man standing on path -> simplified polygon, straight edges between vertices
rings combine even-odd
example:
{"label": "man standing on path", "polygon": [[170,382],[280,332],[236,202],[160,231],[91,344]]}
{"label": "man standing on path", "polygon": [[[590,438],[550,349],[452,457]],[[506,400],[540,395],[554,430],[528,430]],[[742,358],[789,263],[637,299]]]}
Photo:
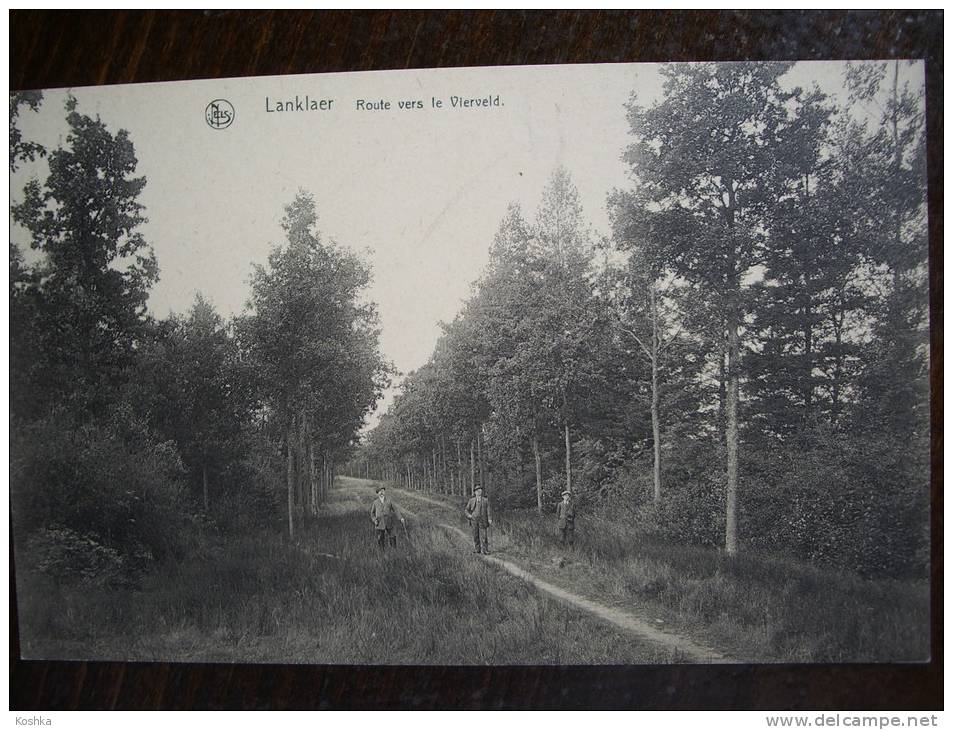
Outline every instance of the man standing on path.
{"label": "man standing on path", "polygon": [[484,498],[482,487],[478,485],[474,487],[474,495],[468,502],[465,509],[465,514],[470,523],[474,541],[475,553],[489,554],[488,539],[488,527],[492,524],[489,511],[489,500]]}
{"label": "man standing on path", "polygon": [[371,508],[370,515],[376,531],[379,548],[384,551],[386,543],[390,543],[396,549],[397,541],[395,530],[395,520],[399,520],[404,525],[405,520],[391,499],[387,496],[385,487],[381,485],[376,488],[377,497]]}
{"label": "man standing on path", "polygon": [[574,552],[574,545],[575,541],[574,532],[575,508],[571,498],[571,492],[567,490],[562,492],[562,499],[557,508],[557,527],[561,533],[563,547],[569,546],[570,550]]}

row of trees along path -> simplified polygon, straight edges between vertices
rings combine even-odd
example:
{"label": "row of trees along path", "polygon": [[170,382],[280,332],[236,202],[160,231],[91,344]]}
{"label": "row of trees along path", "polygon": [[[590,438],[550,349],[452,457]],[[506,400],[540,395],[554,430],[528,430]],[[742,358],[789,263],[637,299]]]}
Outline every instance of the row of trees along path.
{"label": "row of trees along path", "polygon": [[[598,237],[586,221],[568,170],[556,169],[531,220],[511,204],[491,246],[489,263],[457,317],[446,325],[429,361],[403,381],[401,391],[347,468],[352,472],[409,486],[465,494],[477,480],[507,504],[525,504],[533,492],[539,511],[564,488],[603,505],[620,498],[655,515],[657,527],[682,539],[722,545],[731,556],[740,549],[739,513],[746,519],[748,542],[818,560],[885,572],[922,567],[928,538],[928,424],[925,157],[922,94],[907,78],[904,63],[848,65],[838,97],[794,85],[789,63],[676,65],[663,68],[664,94],[648,108],[634,95],[626,108],[633,140],[623,153],[634,187],[607,195],[612,237]],[[875,550],[865,531],[884,539]]]}
{"label": "row of trees along path", "polygon": [[[352,252],[321,236],[314,198],[302,190],[286,208],[280,225],[285,239],[273,247],[266,264],[252,267],[251,291],[245,311],[226,320],[199,294],[187,313],[158,318],[146,309],[149,293],[159,274],[159,262],[142,231],[147,215],[140,198],[148,177],[137,173],[138,162],[129,132],[109,130],[108,121],[84,115],[76,98],[68,96],[65,107],[66,134],[58,148],[49,151],[18,129],[26,114],[55,114],[38,91],[10,96],[10,173],[28,164],[32,176],[12,210],[13,229],[10,247],[11,479],[18,555],[71,580],[78,577],[134,584],[155,562],[186,549],[188,530],[272,524],[286,512],[288,532],[294,538],[298,522],[314,514],[328,489],[336,464],[347,458],[361,423],[380,397],[391,370],[380,353],[377,311],[364,295],[371,277],[369,266]],[[29,253],[14,242],[26,238]]]}

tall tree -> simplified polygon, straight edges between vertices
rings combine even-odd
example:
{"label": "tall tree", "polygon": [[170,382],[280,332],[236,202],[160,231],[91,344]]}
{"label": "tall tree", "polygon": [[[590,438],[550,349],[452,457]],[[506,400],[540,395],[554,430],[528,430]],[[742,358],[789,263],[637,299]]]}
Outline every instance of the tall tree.
{"label": "tall tree", "polygon": [[242,431],[250,419],[251,401],[243,380],[237,343],[229,335],[227,325],[205,298],[198,294],[185,317],[172,316],[159,326],[155,340],[141,348],[138,365],[139,394],[132,399],[151,413],[151,422],[160,434],[174,441],[194,484],[200,485],[203,508],[209,511],[209,483],[232,462],[241,459]]}
{"label": "tall tree", "polygon": [[27,184],[22,202],[12,207],[13,219],[31,234],[31,246],[44,254],[36,269],[39,277],[35,330],[44,361],[37,371],[36,389],[52,400],[77,399],[79,409],[92,413],[108,399],[132,361],[135,341],[142,335],[148,291],[159,275],[153,251],[138,230],[146,220],[138,199],[147,179],[135,176],[137,161],[133,145],[125,129],[111,135],[103,121],[79,114],[74,97],[66,101],[68,132],[65,145],[49,154],[49,174],[43,186],[35,179]]}
{"label": "tall tree", "polygon": [[875,338],[870,342],[869,363],[863,384],[870,404],[867,419],[874,414],[877,422],[887,424],[895,434],[923,434],[927,426],[927,304],[926,158],[923,87],[907,78],[907,63],[899,61],[850,65],[846,79],[854,101],[868,110],[876,121],[866,140],[866,183],[873,192],[877,208],[869,219],[872,259],[881,274],[879,302],[875,308]]}
{"label": "tall tree", "polygon": [[[306,507],[301,478],[310,462],[306,448],[315,435],[316,414],[321,414],[325,435],[332,443],[348,442],[379,393],[387,368],[378,351],[375,307],[361,300],[361,294],[370,282],[370,269],[359,257],[323,240],[317,229],[317,213],[313,198],[303,191],[287,206],[281,224],[287,238],[287,246],[272,249],[267,267],[256,266],[252,278],[251,314],[241,322],[241,332],[263,386],[263,398],[283,427],[285,448],[289,535],[294,538],[295,511]],[[342,391],[353,397],[332,401],[334,391]],[[360,372],[358,393],[354,391],[353,373]],[[333,404],[330,415],[323,410]]]}
{"label": "tall tree", "polygon": [[610,196],[609,203],[617,249],[628,254],[624,268],[614,271],[608,293],[614,316],[614,325],[623,338],[649,366],[650,407],[653,447],[653,500],[658,504],[662,497],[662,417],[660,409],[663,372],[672,354],[673,347],[682,331],[685,305],[684,294],[680,297],[680,286],[653,243],[655,234],[651,227],[652,215],[647,215],[642,203],[634,196],[617,191]]}
{"label": "tall tree", "polygon": [[591,271],[592,246],[589,228],[584,220],[578,193],[567,170],[560,166],[554,172],[543,193],[534,228],[537,256],[546,262],[541,279],[541,285],[525,310],[524,321],[527,335],[520,345],[528,350],[527,360],[533,363],[538,392],[544,405],[555,414],[563,432],[564,444],[566,489],[572,491],[571,430],[585,407],[587,392],[600,374],[597,354],[601,348],[595,345],[605,334],[606,321],[593,294]]}
{"label": "tall tree", "polygon": [[869,335],[869,319],[864,312],[871,300],[868,288],[871,215],[876,203],[863,163],[864,145],[857,126],[846,121],[836,124],[825,142],[825,156],[804,172],[795,189],[772,210],[768,225],[770,244],[765,253],[763,279],[755,287],[755,311],[751,326],[760,345],[749,353],[748,364],[758,430],[785,438],[821,422],[838,424],[856,386],[860,343]]}
{"label": "tall tree", "polygon": [[800,90],[785,91],[779,81],[791,64],[762,63],[754,64],[697,64],[664,66],[664,97],[649,109],[641,107],[634,97],[627,107],[634,142],[625,153],[642,193],[655,211],[669,261],[678,275],[703,287],[723,323],[725,345],[726,551],[733,556],[738,550],[737,505],[738,497],[740,361],[747,275],[761,260],[764,244],[764,227],[768,212],[803,165],[794,153],[805,136],[797,111],[802,101]]}
{"label": "tall tree", "polygon": [[531,226],[525,220],[519,207],[512,204],[501,223],[490,252],[490,264],[481,282],[481,297],[493,300],[494,304],[490,312],[495,322],[493,327],[486,330],[494,333],[495,342],[492,348],[496,355],[487,385],[489,400],[508,437],[504,440],[517,457],[522,434],[529,434],[534,461],[537,511],[542,512],[542,484],[541,433],[553,416],[544,405],[534,369],[531,327],[528,323],[527,312],[531,302],[538,302],[538,294],[543,291],[547,263]]}
{"label": "tall tree", "polygon": [[866,138],[866,186],[873,191],[876,204],[874,214],[867,218],[873,271],[872,333],[861,353],[863,369],[858,379],[859,402],[853,413],[853,425],[874,456],[864,462],[864,479],[878,486],[876,502],[868,511],[867,534],[879,535],[866,552],[880,556],[882,571],[929,565],[929,469],[930,443],[928,274],[926,160],[922,67],[901,61],[854,66],[847,76],[856,101],[870,116]]}

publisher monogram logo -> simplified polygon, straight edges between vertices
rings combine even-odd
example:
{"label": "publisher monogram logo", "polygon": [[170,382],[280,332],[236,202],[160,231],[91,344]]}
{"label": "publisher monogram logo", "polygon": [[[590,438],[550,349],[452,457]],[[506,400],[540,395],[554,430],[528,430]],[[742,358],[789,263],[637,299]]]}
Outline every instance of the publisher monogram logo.
{"label": "publisher monogram logo", "polygon": [[210,102],[207,106],[205,112],[206,123],[212,128],[217,130],[229,127],[234,119],[235,113],[234,108],[230,102],[224,99],[217,99]]}

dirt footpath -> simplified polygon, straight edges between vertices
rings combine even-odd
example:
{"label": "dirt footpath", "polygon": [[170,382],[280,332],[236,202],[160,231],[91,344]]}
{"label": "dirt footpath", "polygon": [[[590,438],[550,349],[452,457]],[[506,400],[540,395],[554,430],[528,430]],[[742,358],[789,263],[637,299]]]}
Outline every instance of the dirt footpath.
{"label": "dirt footpath", "polygon": [[[691,662],[708,663],[734,663],[736,660],[710,647],[681,635],[660,630],[644,619],[632,612],[612,607],[546,581],[514,562],[492,555],[474,555],[474,557],[484,560],[532,585],[544,595],[565,605],[584,612],[640,640],[650,642],[673,652]],[[434,505],[451,514],[454,510],[445,503],[419,493],[393,488],[392,492],[399,497],[401,510],[425,522],[429,521],[459,538],[464,545],[471,547],[472,537],[459,527],[438,520],[431,520],[429,515],[421,515],[406,508],[408,502],[419,501]],[[362,487],[372,486],[373,482],[349,478],[338,478],[347,490],[351,484]]]}

